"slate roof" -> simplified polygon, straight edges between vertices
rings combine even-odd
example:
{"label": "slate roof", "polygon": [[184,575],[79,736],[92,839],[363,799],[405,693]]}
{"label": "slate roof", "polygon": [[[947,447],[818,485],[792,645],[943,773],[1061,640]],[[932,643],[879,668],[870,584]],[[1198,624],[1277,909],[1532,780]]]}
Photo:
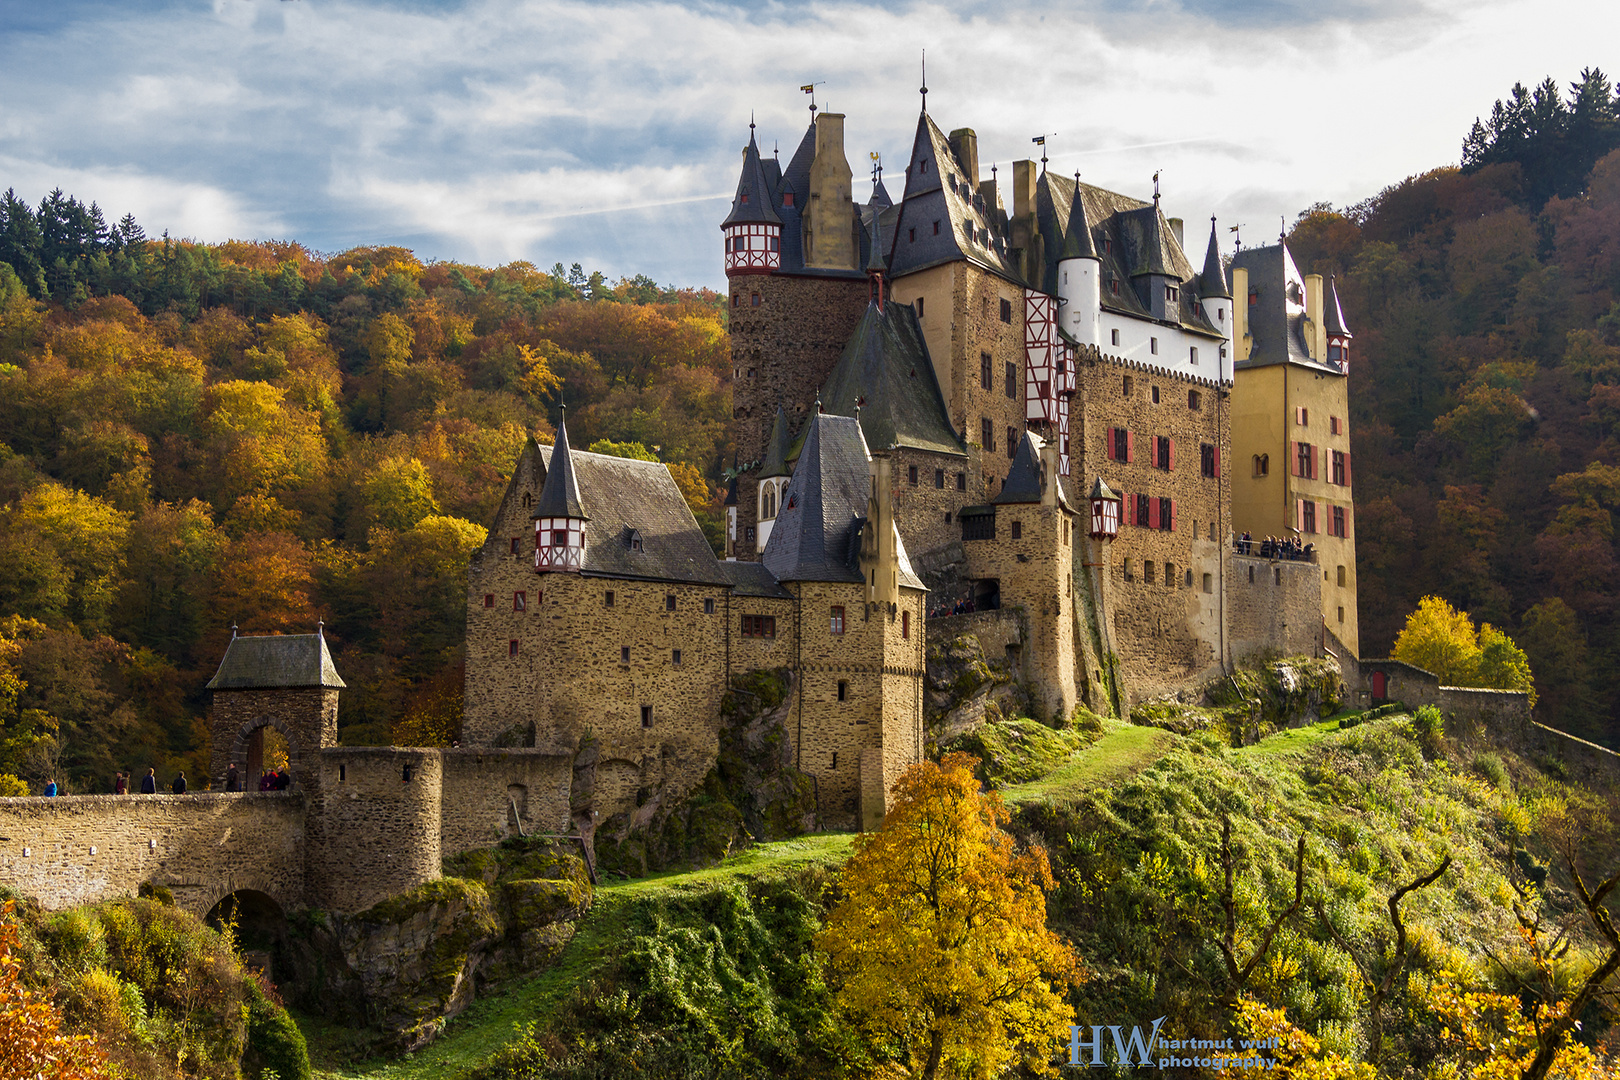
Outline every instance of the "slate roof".
{"label": "slate roof", "polygon": [[1324,311],[1323,318],[1325,331],[1331,335],[1348,337],[1353,337],[1345,323],[1341,305],[1337,294],[1335,277],[1329,276],[1324,293]]}
{"label": "slate roof", "polygon": [[[1041,479],[1041,453],[1046,441],[1034,432],[1025,431],[1008,474],[1004,479],[1000,492],[990,500],[991,505],[1038,503],[1042,500]],[[1068,500],[1062,478],[1058,475],[1056,497],[1059,504],[1068,507]]]}
{"label": "slate roof", "polygon": [[719,566],[730,584],[734,595],[742,597],[766,597],[791,599],[792,595],[782,587],[763,564],[758,562],[722,561]]}
{"label": "slate roof", "polygon": [[1231,293],[1227,285],[1224,271],[1221,260],[1215,219],[1212,215],[1210,236],[1203,269],[1199,279],[1199,293],[1201,298],[1231,298]]}
{"label": "slate roof", "polygon": [[[1075,258],[1097,258],[1097,251],[1085,208],[1085,199],[1074,199],[1071,193],[1069,213],[1061,247],[1059,248],[1057,258],[1061,260]],[[1077,172],[1074,185],[1079,188],[1080,180]]]}
{"label": "slate roof", "polygon": [[[559,421],[554,452],[557,468],[548,468],[543,486],[532,513],[532,518],[557,518],[562,517],[588,519],[584,511],[566,432],[566,419],[565,414]],[[553,457],[546,457],[549,464]]]}
{"label": "slate roof", "polygon": [[[710,584],[729,583],[665,464],[573,451],[566,458],[589,497],[592,513],[585,526],[586,544],[582,572],[589,575]],[[550,467],[562,449],[560,428],[558,447],[538,447],[547,490],[556,471]],[[641,550],[633,549],[632,537],[641,539]]]}
{"label": "slate roof", "polygon": [[763,479],[789,475],[790,471],[787,464],[791,438],[788,421],[783,408],[778,405],[758,479]]}
{"label": "slate roof", "polygon": [[[1160,273],[1180,283],[1178,320],[1183,329],[1218,339],[1226,336],[1205,317],[1199,300],[1200,280],[1156,205],[1049,172],[1039,176],[1036,195],[1037,222],[1044,239],[1046,258],[1042,288],[1053,295],[1058,291],[1057,263],[1071,244],[1083,246],[1078,237],[1071,240],[1069,223],[1075,220],[1076,193],[1083,220],[1090,232],[1089,245],[1100,264],[1101,306],[1105,311],[1146,319],[1155,318],[1134,287],[1133,277]],[[1110,290],[1108,282],[1115,279],[1122,285],[1117,295]]]}
{"label": "slate roof", "polygon": [[901,447],[965,456],[966,450],[953,430],[916,313],[912,305],[888,303],[880,310],[874,302],[867,307],[820,393],[824,412],[844,416],[858,416],[867,447],[882,450]]}
{"label": "slate roof", "polygon": [[276,688],[343,688],[347,685],[337,674],[323,635],[318,633],[303,635],[253,636],[233,637],[217,672],[206,687],[212,690],[230,690]]}
{"label": "slate roof", "polygon": [[[1299,364],[1327,372],[1341,373],[1338,368],[1312,359],[1303,335],[1305,317],[1302,311],[1289,314],[1286,303],[1286,288],[1290,269],[1299,275],[1284,244],[1243,249],[1234,256],[1231,269],[1247,269],[1249,289],[1256,294],[1256,302],[1248,305],[1248,319],[1252,345],[1248,359],[1237,362],[1234,368],[1246,368],[1285,363]],[[1247,303],[1248,297],[1242,297],[1235,302]]]}
{"label": "slate roof", "polygon": [[743,164],[731,210],[721,227],[747,223],[782,224],[772,204],[776,201],[773,187],[767,180],[751,125],[750,140],[743,153]]}
{"label": "slate roof", "polygon": [[[945,136],[926,112],[919,117],[889,263],[891,273],[896,277],[948,262],[966,259],[1009,280],[1023,282],[1007,243],[1004,216],[979,194],[979,178],[965,176]],[[939,235],[932,232],[935,220],[941,223]],[[909,239],[915,229],[916,240]]]}
{"label": "slate roof", "polygon": [[858,424],[852,416],[814,415],[806,426],[806,439],[761,560],[777,581],[859,582],[864,579],[857,565],[859,531],[867,506],[870,483],[869,455]]}
{"label": "slate roof", "polygon": [[[809,200],[810,172],[815,153],[815,125],[813,119],[775,185],[774,206],[782,222],[781,269],[785,271],[796,271],[805,269],[803,246],[802,210]],[[790,190],[795,193],[794,206],[783,206],[783,194]]]}

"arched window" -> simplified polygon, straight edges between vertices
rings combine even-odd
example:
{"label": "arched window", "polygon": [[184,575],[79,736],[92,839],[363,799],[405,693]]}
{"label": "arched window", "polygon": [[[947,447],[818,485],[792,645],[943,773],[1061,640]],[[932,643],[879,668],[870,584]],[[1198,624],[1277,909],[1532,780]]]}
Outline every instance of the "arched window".
{"label": "arched window", "polygon": [[1253,473],[1253,477],[1263,477],[1269,474],[1269,454],[1257,454],[1252,457]]}

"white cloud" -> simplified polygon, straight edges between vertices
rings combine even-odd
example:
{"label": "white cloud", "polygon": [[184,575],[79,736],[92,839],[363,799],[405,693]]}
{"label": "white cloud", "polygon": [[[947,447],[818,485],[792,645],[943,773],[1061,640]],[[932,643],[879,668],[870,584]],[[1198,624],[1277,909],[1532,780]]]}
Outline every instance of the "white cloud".
{"label": "white cloud", "polygon": [[1331,8],[1288,2],[1024,3],[759,4],[479,0],[438,8],[337,0],[217,0],[210,6],[77,9],[54,24],[0,37],[0,180],[34,199],[58,185],[115,213],[131,208],[147,228],[206,237],[289,234],[326,251],[357,243],[410,242],[424,257],[571,263],[685,283],[719,281],[718,193],[730,190],[749,112],[756,109],[762,146],[794,150],[808,118],[798,83],[824,80],[820,100],[848,115],[846,153],[859,172],[870,148],[902,161],[916,125],[919,50],[929,49],[930,109],[943,126],[974,126],[985,165],[1031,155],[1030,135],[1052,131],[1053,166],[1138,195],[1162,168],[1167,210],[1195,221],[1211,213],[1246,222],[1256,240],[1312,201],[1354,202],[1412,173],[1454,159],[1468,124],[1517,79],[1571,78],[1614,29],[1615,14],[1582,0],[1432,0],[1427,6],[1379,2]]}

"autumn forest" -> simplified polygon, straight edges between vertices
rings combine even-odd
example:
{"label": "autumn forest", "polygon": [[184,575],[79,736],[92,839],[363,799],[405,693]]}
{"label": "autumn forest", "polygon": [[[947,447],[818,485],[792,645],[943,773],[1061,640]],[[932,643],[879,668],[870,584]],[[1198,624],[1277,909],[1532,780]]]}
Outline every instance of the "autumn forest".
{"label": "autumn forest", "polygon": [[[203,770],[205,685],[232,632],[326,632],[346,681],[339,728],[344,742],[448,742],[459,723],[465,568],[525,437],[548,439],[563,403],[576,444],[666,461],[711,539],[718,541],[731,380],[721,295],[520,262],[495,269],[423,260],[401,247],[367,247],[328,256],[287,241],[205,243],[149,236],[131,216],[110,224],[99,207],[56,190],[35,207],[7,191],[0,209],[0,770],[35,785],[54,773],[74,791],[106,791],[115,769]],[[1351,377],[1363,652],[1383,656],[1420,597],[1433,593],[1510,634],[1528,653],[1547,722],[1620,746],[1620,579],[1613,514],[1620,509],[1620,159],[1614,88],[1590,71],[1566,93],[1553,83],[1515,91],[1465,137],[1462,162],[1403,180],[1352,207],[1313,206],[1298,216],[1288,240],[1303,271],[1335,274],[1355,339]]]}

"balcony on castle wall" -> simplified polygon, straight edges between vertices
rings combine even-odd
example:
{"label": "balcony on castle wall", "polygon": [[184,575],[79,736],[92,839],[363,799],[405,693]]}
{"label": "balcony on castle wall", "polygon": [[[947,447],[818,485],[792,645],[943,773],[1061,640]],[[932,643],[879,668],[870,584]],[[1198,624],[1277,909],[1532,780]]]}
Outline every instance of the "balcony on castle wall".
{"label": "balcony on castle wall", "polygon": [[1232,547],[1235,554],[1274,561],[1284,561],[1317,564],[1319,554],[1313,543],[1298,544],[1289,540],[1249,539],[1233,538]]}

